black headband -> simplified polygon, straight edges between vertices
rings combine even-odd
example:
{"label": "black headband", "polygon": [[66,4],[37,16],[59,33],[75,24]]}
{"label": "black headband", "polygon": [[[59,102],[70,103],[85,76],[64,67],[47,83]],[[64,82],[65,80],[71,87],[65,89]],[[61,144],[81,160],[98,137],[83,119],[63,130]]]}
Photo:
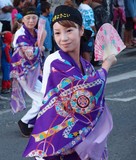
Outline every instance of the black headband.
{"label": "black headband", "polygon": [[80,26],[82,26],[82,17],[80,12],[75,8],[69,6],[63,5],[61,5],[57,7],[56,8],[54,12],[54,15],[52,21],[52,27],[54,23],[57,22],[64,20],[67,20],[72,21],[79,25]]}
{"label": "black headband", "polygon": [[33,14],[38,15],[38,14],[35,7],[31,6],[32,7],[25,8],[22,13],[24,17],[25,16],[31,14]]}

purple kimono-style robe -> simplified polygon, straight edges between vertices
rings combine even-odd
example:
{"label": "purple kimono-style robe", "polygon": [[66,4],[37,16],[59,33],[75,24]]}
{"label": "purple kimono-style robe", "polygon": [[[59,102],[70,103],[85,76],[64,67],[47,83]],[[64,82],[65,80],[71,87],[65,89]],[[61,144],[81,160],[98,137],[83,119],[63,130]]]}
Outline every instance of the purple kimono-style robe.
{"label": "purple kimono-style robe", "polygon": [[[18,82],[20,79],[25,80],[27,84],[30,89],[33,89],[40,73],[40,53],[39,48],[35,46],[35,44],[37,40],[37,36],[35,37],[33,37],[26,27],[23,25],[15,34],[15,35],[13,43],[14,48],[14,52],[12,56],[11,63],[11,68],[10,77],[13,79],[12,84],[12,91],[11,100],[10,104],[12,109],[14,113],[18,112],[26,108],[24,98],[23,87],[22,89],[20,85]],[[37,31],[35,28],[35,32],[37,35]]]}
{"label": "purple kimono-style robe", "polygon": [[[87,138],[91,137],[91,133],[95,135],[96,133],[96,138],[103,143],[101,147],[97,148],[99,154],[92,157],[102,158],[102,155],[105,149],[105,141],[107,136],[112,128],[112,119],[110,114],[105,103],[104,94],[104,90],[106,81],[107,73],[102,67],[99,71],[95,71],[92,65],[86,61],[81,57],[80,59],[83,69],[84,75],[81,71],[73,59],[66,53],[60,50],[48,56],[45,62],[44,66],[42,86],[42,91],[44,94],[43,105],[37,117],[33,132],[31,136],[28,144],[24,152],[23,156],[30,157],[42,157],[53,156],[59,154],[68,154],[76,150],[79,155],[81,151],[80,144],[86,141]],[[109,116],[108,120],[104,117]],[[100,140],[98,139],[99,135],[101,136]],[[90,141],[90,147],[93,142]],[[101,119],[104,123],[100,123]],[[101,131],[98,129],[102,127]],[[96,128],[98,124],[99,128]],[[93,150],[95,147],[92,146]],[[104,122],[108,121],[108,123]]]}

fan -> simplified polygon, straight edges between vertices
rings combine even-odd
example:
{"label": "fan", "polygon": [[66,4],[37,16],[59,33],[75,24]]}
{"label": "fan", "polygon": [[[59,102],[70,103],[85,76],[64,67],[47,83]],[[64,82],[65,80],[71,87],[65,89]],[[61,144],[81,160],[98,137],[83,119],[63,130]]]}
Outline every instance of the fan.
{"label": "fan", "polygon": [[37,37],[38,41],[38,47],[40,47],[40,49],[43,45],[44,40],[46,35],[45,34],[45,25],[46,21],[42,18],[40,18],[38,24],[38,39]]}
{"label": "fan", "polygon": [[115,54],[113,55],[118,55],[122,50],[126,48],[126,47],[123,42],[116,30],[111,24],[107,23],[106,23],[102,25],[99,30],[96,36],[94,47],[94,51],[95,59],[93,60],[97,61],[104,60],[110,55]]}

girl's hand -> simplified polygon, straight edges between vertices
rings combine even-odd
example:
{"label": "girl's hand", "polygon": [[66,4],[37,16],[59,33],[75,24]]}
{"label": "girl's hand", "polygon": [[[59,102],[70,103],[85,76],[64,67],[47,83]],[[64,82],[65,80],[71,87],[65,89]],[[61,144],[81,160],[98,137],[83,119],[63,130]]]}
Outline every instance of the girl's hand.
{"label": "girl's hand", "polygon": [[43,45],[41,48],[42,53],[45,49],[45,47]]}
{"label": "girl's hand", "polygon": [[38,41],[36,41],[35,44],[36,47],[38,47]]}
{"label": "girl's hand", "polygon": [[108,56],[103,62],[102,64],[102,68],[103,68],[108,72],[111,66],[115,64],[117,61],[117,57],[116,59],[115,55],[111,54],[113,55]]}

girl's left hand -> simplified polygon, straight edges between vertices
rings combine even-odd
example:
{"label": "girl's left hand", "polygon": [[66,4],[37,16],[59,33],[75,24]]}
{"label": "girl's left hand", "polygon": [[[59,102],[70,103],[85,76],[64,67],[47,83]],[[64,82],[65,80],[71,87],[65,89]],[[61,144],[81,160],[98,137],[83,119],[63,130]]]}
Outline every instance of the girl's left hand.
{"label": "girl's left hand", "polygon": [[103,68],[108,72],[111,66],[115,64],[117,61],[117,59],[115,55],[113,54],[109,56],[103,61],[102,65],[102,69]]}

